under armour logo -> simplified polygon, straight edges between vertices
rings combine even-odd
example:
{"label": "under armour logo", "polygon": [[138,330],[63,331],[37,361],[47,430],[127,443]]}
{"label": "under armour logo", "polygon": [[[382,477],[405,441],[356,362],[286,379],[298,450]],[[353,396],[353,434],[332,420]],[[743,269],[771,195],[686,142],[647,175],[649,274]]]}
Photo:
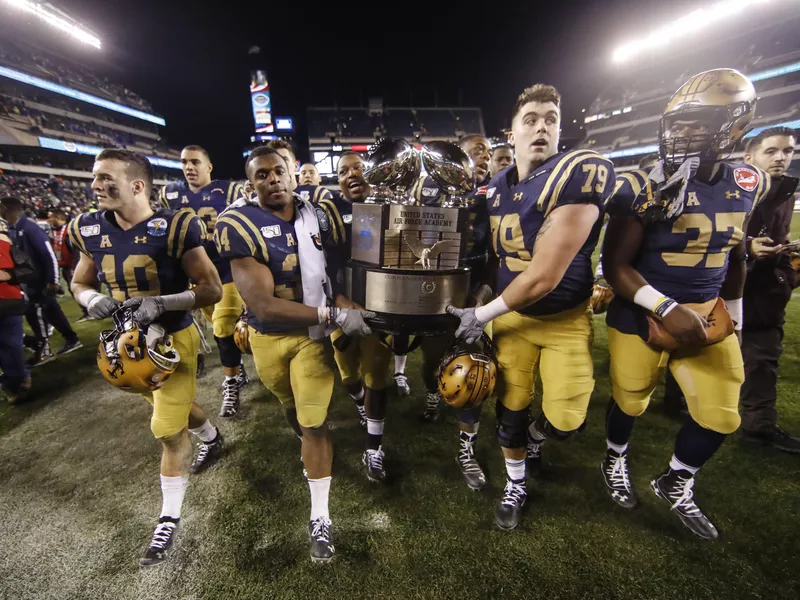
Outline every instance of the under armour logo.
{"label": "under armour logo", "polygon": [[147,237],[145,236],[135,236],[134,239],[134,243],[138,244],[141,243],[146,243],[147,241]]}
{"label": "under armour logo", "polygon": [[206,202],[211,200],[211,197],[209,196],[203,196],[202,199],[202,201]]}
{"label": "under armour logo", "polygon": [[725,192],[726,196],[726,199],[730,199],[734,198],[738,199],[740,198],[740,194],[739,190],[736,190],[732,192],[728,191]]}
{"label": "under armour logo", "polygon": [[514,196],[513,201],[520,201],[523,197],[523,193],[521,192],[517,193],[515,193]]}

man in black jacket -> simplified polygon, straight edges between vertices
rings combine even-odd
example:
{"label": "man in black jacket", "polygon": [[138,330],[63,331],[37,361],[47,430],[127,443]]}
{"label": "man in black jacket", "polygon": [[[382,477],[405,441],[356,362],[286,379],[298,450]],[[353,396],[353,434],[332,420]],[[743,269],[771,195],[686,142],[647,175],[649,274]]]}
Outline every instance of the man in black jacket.
{"label": "man in black jacket", "polygon": [[65,339],[65,345],[57,354],[62,354],[73,351],[81,347],[78,337],[70,325],[56,299],[56,294],[62,289],[59,283],[60,275],[55,254],[47,235],[36,223],[25,215],[21,201],[14,197],[5,197],[0,200],[0,217],[8,221],[10,237],[15,245],[30,257],[39,278],[32,283],[22,286],[30,302],[25,316],[35,336],[35,355],[28,361],[29,366],[38,366],[52,360],[56,356],[50,351],[47,326],[50,323]]}
{"label": "man in black jacket", "polygon": [[742,440],[771,446],[787,452],[800,453],[800,439],[777,426],[777,393],[778,363],[782,351],[783,327],[785,320],[785,308],[797,283],[788,250],[797,250],[787,247],[794,205],[794,193],[798,185],[798,179],[784,175],[791,163],[797,136],[794,130],[782,126],[764,130],[748,142],[745,153],[745,161],[767,171],[772,179],[770,193],[755,210],[747,228],[748,270],[744,295],[744,321],[742,351],[745,367],[745,382],[741,389],[740,403]]}

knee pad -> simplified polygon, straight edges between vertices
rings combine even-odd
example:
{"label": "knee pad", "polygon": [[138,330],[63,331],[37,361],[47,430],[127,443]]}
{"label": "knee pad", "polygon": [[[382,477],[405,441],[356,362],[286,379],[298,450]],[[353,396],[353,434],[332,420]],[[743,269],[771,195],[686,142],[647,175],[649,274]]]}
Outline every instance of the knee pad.
{"label": "knee pad", "polygon": [[220,353],[220,360],[223,367],[234,368],[241,364],[241,353],[234,340],[234,336],[233,335],[226,337],[214,337]]}
{"label": "knee pad", "polygon": [[469,408],[463,409],[458,410],[457,415],[458,420],[463,423],[472,424],[477,424],[480,420],[481,414],[482,404],[477,406]]}
{"label": "knee pad", "polygon": [[533,423],[536,430],[546,436],[547,439],[558,441],[564,441],[576,433],[582,432],[585,428],[585,420],[577,429],[570,431],[563,431],[553,426],[552,424],[542,412]]}
{"label": "knee pad", "polygon": [[527,436],[526,429],[528,421],[528,410],[526,409],[515,411],[509,409],[504,406],[498,401],[496,405],[497,429],[497,435],[499,443],[502,447],[511,448],[524,448],[527,444]]}

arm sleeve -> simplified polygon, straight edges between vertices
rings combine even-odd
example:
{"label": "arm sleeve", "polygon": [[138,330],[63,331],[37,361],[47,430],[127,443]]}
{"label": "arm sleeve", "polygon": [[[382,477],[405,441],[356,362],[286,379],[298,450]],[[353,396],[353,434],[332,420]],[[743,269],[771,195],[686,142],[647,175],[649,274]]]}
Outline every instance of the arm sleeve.
{"label": "arm sleeve", "polygon": [[636,212],[634,208],[634,202],[640,193],[646,193],[647,183],[647,177],[640,171],[636,171],[620,174],[616,179],[614,189],[607,199],[605,206],[606,212],[612,216],[636,216]]}
{"label": "arm sleeve", "polygon": [[232,259],[252,257],[268,265],[269,257],[267,247],[259,230],[247,217],[233,209],[225,212],[216,222],[214,234],[214,240],[217,250],[222,258],[230,260]]}
{"label": "arm sleeve", "polygon": [[203,246],[205,228],[201,220],[187,211],[179,211],[173,215],[171,222],[168,228],[168,237],[167,252],[169,256],[177,259],[181,259],[184,253],[195,248]]}
{"label": "arm sleeve", "polygon": [[170,209],[169,203],[166,197],[166,186],[162,186],[158,193],[158,200],[159,204],[165,208]]}
{"label": "arm sleeve", "polygon": [[577,151],[567,155],[555,166],[548,179],[538,204],[540,209],[547,216],[554,208],[570,204],[593,204],[602,209],[615,187],[615,171],[611,161],[592,151]]}
{"label": "arm sleeve", "polygon": [[324,246],[329,247],[344,245],[347,241],[346,231],[341,214],[332,200],[322,199],[316,207],[318,220],[320,224],[320,232]]}
{"label": "arm sleeve", "polygon": [[91,254],[88,250],[84,238],[80,231],[80,227],[81,215],[73,219],[68,225],[67,229],[68,233],[68,239],[72,246],[76,247],[81,252],[91,257]]}

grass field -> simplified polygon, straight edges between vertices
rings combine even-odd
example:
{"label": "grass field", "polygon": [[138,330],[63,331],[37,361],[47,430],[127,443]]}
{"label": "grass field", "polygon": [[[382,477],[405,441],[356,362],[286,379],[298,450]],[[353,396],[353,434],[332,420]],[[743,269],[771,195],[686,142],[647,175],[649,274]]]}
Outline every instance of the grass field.
{"label": "grass field", "polygon": [[[149,571],[138,568],[138,558],[149,539],[160,507],[159,446],[149,432],[149,404],[106,385],[93,363],[98,322],[76,326],[86,348],[34,371],[36,398],[21,406],[0,405],[0,599],[71,599],[410,598],[777,599],[800,599],[800,458],[742,444],[733,435],[697,478],[697,499],[714,519],[723,536],[716,544],[693,539],[648,488],[648,479],[664,469],[679,425],[659,413],[660,389],[650,411],[638,421],[631,446],[632,474],[643,504],[627,514],[606,497],[598,468],[604,449],[603,414],[609,393],[605,322],[597,318],[594,353],[597,382],[584,435],[545,448],[543,477],[529,483],[530,503],[520,528],[508,534],[495,529],[492,510],[504,483],[504,466],[494,438],[493,407],[487,406],[477,452],[490,477],[490,489],[476,495],[465,487],[455,464],[456,422],[452,415],[433,425],[418,424],[424,397],[417,353],[409,358],[412,398],[391,400],[385,442],[391,481],[383,487],[368,483],[359,466],[364,437],[350,399],[338,385],[329,414],[336,448],[331,504],[337,555],[332,565],[311,565],[307,545],[308,489],[302,473],[297,440],[284,423],[278,403],[255,378],[244,392],[243,414],[232,422],[216,418],[227,440],[226,456],[217,466],[191,480],[184,507],[183,526],[171,562]],[[789,431],[800,432],[800,310],[796,298],[790,305],[779,389],[781,422]],[[209,373],[199,382],[198,401],[214,416],[219,408],[221,371],[216,353],[208,358]],[[70,300],[64,303],[71,320],[77,316],[77,307]]]}

